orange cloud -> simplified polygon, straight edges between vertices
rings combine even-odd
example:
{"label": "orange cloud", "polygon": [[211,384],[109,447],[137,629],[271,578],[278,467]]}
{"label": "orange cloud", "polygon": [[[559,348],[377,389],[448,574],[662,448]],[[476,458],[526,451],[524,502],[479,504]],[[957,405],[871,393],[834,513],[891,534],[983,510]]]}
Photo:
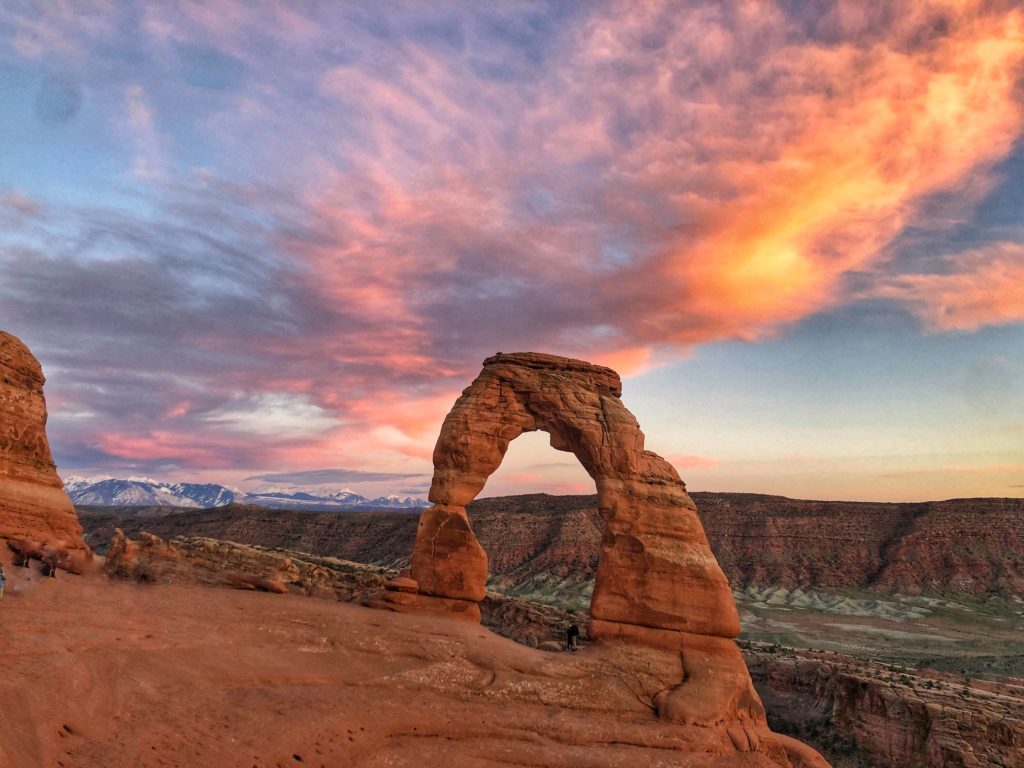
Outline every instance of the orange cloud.
{"label": "orange cloud", "polygon": [[[1024,107],[1016,92],[1024,54],[1020,11],[983,17],[967,5],[943,9],[950,33],[915,48],[908,40],[925,16],[939,9],[920,4],[886,36],[861,45],[851,41],[829,46],[803,41],[768,50],[756,70],[726,81],[724,92],[692,94],[689,101],[667,86],[650,92],[654,82],[630,82],[625,90],[653,103],[666,114],[664,134],[639,143],[617,163],[633,178],[661,191],[666,199],[688,190],[682,201],[702,222],[698,232],[666,245],[659,276],[678,287],[678,301],[651,309],[665,319],[637,332],[663,342],[666,336],[685,342],[725,336],[754,337],[849,298],[840,294],[840,277],[878,262],[885,246],[915,215],[923,197],[985,170],[1009,152],[1024,123]],[[592,31],[589,57],[601,60],[612,51],[631,60],[629,41],[658,22],[631,29],[612,18]],[[693,190],[693,154],[686,149],[695,144],[712,151],[714,195]],[[779,15],[766,6],[751,7],[752,21],[781,36]],[[742,30],[717,33],[716,57],[724,47],[741,56]],[[685,24],[675,27],[679,49],[694,31]],[[757,94],[758,80],[771,95]]]}
{"label": "orange cloud", "polygon": [[[1024,59],[1021,11],[988,12],[975,4],[907,3],[895,21],[854,4],[842,3],[821,23],[836,41],[827,43],[793,33],[794,21],[769,5],[749,5],[731,20],[713,6],[685,10],[666,4],[620,5],[569,32],[551,75],[518,92],[504,83],[470,78],[444,54],[411,44],[385,66],[335,67],[320,78],[320,90],[350,113],[354,131],[339,137],[336,152],[346,159],[346,171],[325,160],[306,199],[327,234],[321,244],[286,243],[309,267],[316,292],[361,318],[366,327],[325,342],[324,353],[343,367],[371,360],[396,378],[393,389],[373,378],[373,394],[339,393],[337,403],[364,424],[387,424],[413,442],[396,450],[424,455],[425,443],[458,390],[452,380],[471,376],[481,358],[499,349],[538,348],[606,363],[626,374],[638,373],[692,344],[724,338],[756,339],[821,310],[857,299],[844,288],[843,277],[878,266],[895,235],[920,217],[928,195],[966,183],[979,186],[1024,129],[1024,109],[1015,89]],[[441,397],[420,409],[406,382],[425,373]],[[571,171],[580,163],[601,169],[586,192]],[[529,209],[537,187],[544,191],[551,214]],[[603,258],[609,240],[622,240],[621,257]],[[510,111],[516,115],[516,131],[507,130]]]}
{"label": "orange cloud", "polygon": [[1024,243],[1001,243],[957,254],[948,260],[957,271],[950,274],[925,274],[905,275],[887,279],[871,291],[871,295],[896,300],[907,305],[928,329],[935,331],[974,331],[982,326],[1024,322]]}

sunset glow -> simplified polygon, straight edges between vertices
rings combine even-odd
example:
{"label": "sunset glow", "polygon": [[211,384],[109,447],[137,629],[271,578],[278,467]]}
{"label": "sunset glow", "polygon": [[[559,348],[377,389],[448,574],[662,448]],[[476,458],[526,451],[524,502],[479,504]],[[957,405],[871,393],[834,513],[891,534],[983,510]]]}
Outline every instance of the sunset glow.
{"label": "sunset glow", "polygon": [[[237,483],[257,474],[341,467],[377,474],[371,491],[391,491],[390,474],[424,495],[440,420],[489,354],[540,350],[609,365],[626,377],[623,397],[648,435],[648,447],[672,459],[691,489],[753,491],[808,497],[893,500],[1024,494],[1024,14],[1014,3],[944,2],[720,3],[213,3],[182,2],[0,5],[0,327],[26,340],[47,371],[51,440],[61,474],[136,474]],[[485,492],[587,492],[586,476],[538,439],[516,448]]]}

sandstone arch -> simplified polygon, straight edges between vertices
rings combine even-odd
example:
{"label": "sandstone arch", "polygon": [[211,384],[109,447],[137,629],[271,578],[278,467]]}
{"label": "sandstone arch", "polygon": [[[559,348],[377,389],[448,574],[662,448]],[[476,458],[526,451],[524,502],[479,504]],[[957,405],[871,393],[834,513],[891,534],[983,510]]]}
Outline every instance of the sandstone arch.
{"label": "sandstone arch", "polygon": [[[549,433],[552,447],[573,453],[594,480],[598,492],[600,512],[606,524],[591,607],[592,618],[604,622],[730,638],[739,634],[739,620],[729,585],[711,551],[693,503],[675,469],[668,462],[644,448],[644,437],[636,420],[621,401],[621,381],[615,371],[581,361],[533,353],[496,355],[486,360],[479,376],[462,394],[443,423],[434,453],[434,474],[429,500],[436,505],[422,514],[410,569],[420,594],[463,601],[479,601],[484,595],[487,572],[487,558],[472,532],[465,509],[500,464],[510,442],[524,432],[539,430]],[[598,625],[607,633],[622,630]]]}
{"label": "sandstone arch", "polygon": [[812,748],[768,730],[764,710],[734,639],[739,633],[738,615],[729,585],[711,551],[693,503],[675,469],[661,457],[644,449],[644,437],[636,420],[621,401],[621,381],[613,370],[577,360],[536,353],[498,354],[485,360],[481,373],[460,396],[443,423],[433,456],[434,472],[429,499],[435,505],[421,513],[409,576],[391,580],[386,594],[372,604],[393,609],[450,612],[479,622],[478,602],[485,594],[488,558],[473,533],[466,508],[501,462],[510,442],[527,430],[549,432],[552,447],[575,454],[596,484],[600,514],[606,523],[591,607],[590,636],[600,641],[600,659],[638,669],[657,669],[664,687],[651,692],[655,711],[661,718],[715,734],[730,750],[763,752],[782,768],[827,768],[828,764]]}

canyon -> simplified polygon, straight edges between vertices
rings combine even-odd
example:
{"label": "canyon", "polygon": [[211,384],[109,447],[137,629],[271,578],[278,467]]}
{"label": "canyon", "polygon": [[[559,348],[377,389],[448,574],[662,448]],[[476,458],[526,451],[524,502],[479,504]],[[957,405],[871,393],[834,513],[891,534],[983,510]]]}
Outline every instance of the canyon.
{"label": "canyon", "polygon": [[[1020,499],[970,499],[907,505],[805,501],[747,494],[687,493],[673,468],[645,449],[635,419],[617,403],[619,382],[615,373],[581,362],[532,354],[492,357],[445,422],[435,455],[434,506],[424,513],[282,511],[238,504],[212,510],[81,507],[84,535],[60,487],[46,441],[42,373],[27,349],[12,337],[5,340],[6,420],[14,428],[3,447],[10,492],[0,512],[12,581],[4,608],[4,696],[21,702],[0,739],[0,764],[113,765],[227,764],[248,749],[254,765],[283,765],[290,759],[280,734],[291,734],[291,762],[405,764],[425,754],[464,765],[578,760],[608,766],[634,762],[654,748],[662,765],[805,768],[826,765],[816,747],[838,768],[1018,767],[1024,759],[1024,686],[1014,660],[1024,659]],[[596,480],[599,496],[475,499],[516,434],[534,429],[548,430],[554,447],[574,452]],[[413,734],[365,717],[364,693],[377,698],[415,691]],[[307,697],[328,700],[372,745],[365,752],[351,727],[345,742]],[[153,693],[197,701],[193,712],[164,708],[161,724],[146,714]],[[581,625],[585,652],[566,665],[559,651],[568,625]],[[355,650],[377,684],[325,665]],[[247,692],[248,704],[218,719],[225,687]],[[33,561],[53,558],[78,576],[44,579]],[[518,725],[487,726],[481,695]],[[481,730],[453,723],[451,712],[484,713]],[[103,575],[87,569],[90,544],[105,554]],[[388,673],[395,662],[414,672],[412,688]],[[34,493],[35,507],[24,507],[24,483],[59,490]],[[70,689],[91,691],[84,702],[62,697]],[[126,722],[146,739],[117,737]],[[299,727],[285,719],[289,710],[304,713]],[[231,644],[233,656],[221,654],[214,640]],[[186,671],[198,664],[204,683]],[[59,662],[72,649],[76,663]]]}
{"label": "canyon", "polygon": [[[965,499],[919,503],[889,503],[808,501],[753,494],[695,492],[690,494],[718,561],[734,589],[755,586],[822,589],[854,589],[885,594],[951,593],[1012,598],[1024,593],[1024,498]],[[270,510],[251,506],[233,505],[213,510],[184,510],[81,507],[77,510],[93,546],[103,550],[117,526],[131,534],[145,529],[159,536],[199,535],[264,546],[281,547],[401,568],[408,564],[418,517],[410,512],[350,513],[344,514]],[[468,506],[474,532],[490,556],[490,583],[506,592],[585,607],[596,570],[602,527],[595,496],[532,495],[476,499]]]}

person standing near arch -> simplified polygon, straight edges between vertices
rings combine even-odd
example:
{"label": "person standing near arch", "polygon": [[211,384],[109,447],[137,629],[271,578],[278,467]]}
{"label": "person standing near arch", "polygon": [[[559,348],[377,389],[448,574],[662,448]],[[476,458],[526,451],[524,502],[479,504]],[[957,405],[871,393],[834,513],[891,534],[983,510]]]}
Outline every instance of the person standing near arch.
{"label": "person standing near arch", "polygon": [[576,623],[572,621],[566,632],[566,650],[574,652],[578,649],[578,645],[579,629]]}

